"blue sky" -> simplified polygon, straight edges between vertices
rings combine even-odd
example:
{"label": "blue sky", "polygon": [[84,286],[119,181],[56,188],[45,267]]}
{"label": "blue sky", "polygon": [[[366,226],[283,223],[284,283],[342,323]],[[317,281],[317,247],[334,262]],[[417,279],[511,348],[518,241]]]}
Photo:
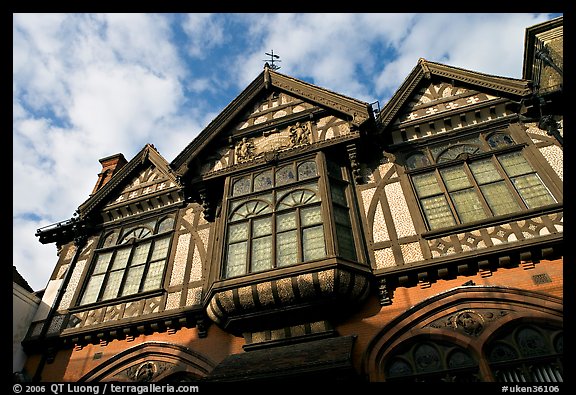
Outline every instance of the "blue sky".
{"label": "blue sky", "polygon": [[262,71],[267,51],[280,55],[279,72],[366,102],[379,101],[382,107],[421,58],[484,73],[521,79],[525,29],[530,26],[557,17],[561,14],[504,13],[362,14],[358,13],[188,14],[90,14],[15,13],[13,17],[13,263],[35,291],[45,288],[57,260],[55,244],[42,245],[35,236],[37,229],[72,217],[76,209],[89,197],[101,168],[99,159],[121,152],[129,161],[147,143],[153,144],[169,163]]}

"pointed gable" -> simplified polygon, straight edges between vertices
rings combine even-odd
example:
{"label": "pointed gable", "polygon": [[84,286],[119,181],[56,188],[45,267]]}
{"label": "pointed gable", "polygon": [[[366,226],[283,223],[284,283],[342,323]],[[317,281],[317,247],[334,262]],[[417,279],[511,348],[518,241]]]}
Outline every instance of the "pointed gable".
{"label": "pointed gable", "polygon": [[101,210],[102,221],[107,222],[178,203],[182,200],[179,191],[180,187],[166,160],[162,157],[152,145],[147,144],[134,158],[120,169],[110,180],[79,207],[78,212],[82,218],[90,215],[97,210]]}
{"label": "pointed gable", "polygon": [[206,127],[174,160],[171,164],[177,175],[182,176],[191,168],[201,174],[212,173],[260,159],[271,153],[275,154],[299,146],[324,142],[331,139],[340,138],[359,128],[372,117],[369,103],[356,100],[281,74],[266,67],[263,72]]}
{"label": "pointed gable", "polygon": [[[488,75],[420,59],[418,63],[391,99],[380,112],[379,119],[382,130],[387,129],[392,135],[394,143],[456,129],[474,124],[484,117],[507,116],[507,110],[504,101],[517,100],[529,96],[532,92],[530,81]],[[480,108],[491,108],[492,113],[488,115],[480,113]]]}

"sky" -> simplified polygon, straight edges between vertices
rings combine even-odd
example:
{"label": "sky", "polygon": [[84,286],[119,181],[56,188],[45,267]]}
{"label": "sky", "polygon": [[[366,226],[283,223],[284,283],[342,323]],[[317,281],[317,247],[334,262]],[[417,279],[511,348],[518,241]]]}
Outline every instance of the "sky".
{"label": "sky", "polygon": [[271,50],[279,57],[278,72],[368,103],[379,101],[382,108],[416,65],[419,58],[497,76],[522,78],[524,42],[526,28],[562,15],[545,13],[431,13],[367,13],[242,14],[92,13],[14,13],[13,18],[13,264],[35,292],[45,288],[58,259],[55,244],[42,245],[35,236],[37,229],[72,218],[77,208],[89,198],[102,167],[98,160],[121,152],[129,162],[147,143],[153,144],[169,163],[234,99],[260,74]]}

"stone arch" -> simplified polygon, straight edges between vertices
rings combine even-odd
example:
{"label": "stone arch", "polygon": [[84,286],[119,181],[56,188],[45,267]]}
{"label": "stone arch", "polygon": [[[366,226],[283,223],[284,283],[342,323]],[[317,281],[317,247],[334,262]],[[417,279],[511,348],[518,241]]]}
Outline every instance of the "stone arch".
{"label": "stone arch", "polygon": [[563,304],[560,298],[541,293],[518,289],[493,286],[462,286],[447,291],[422,301],[398,316],[390,322],[370,341],[362,358],[361,373],[371,381],[386,381],[385,369],[387,361],[402,347],[408,343],[420,339],[427,339],[434,341],[448,342],[462,348],[477,359],[480,376],[489,381],[493,378],[483,352],[484,345],[496,335],[502,327],[528,322],[541,323],[551,323],[561,328],[563,320]]}
{"label": "stone arch", "polygon": [[177,378],[186,377],[189,382],[192,378],[202,379],[212,371],[216,364],[203,355],[188,348],[180,345],[164,342],[145,342],[123,351],[104,362],[83,376],[79,381],[83,382],[88,381],[144,382],[156,382],[170,380],[170,378]]}

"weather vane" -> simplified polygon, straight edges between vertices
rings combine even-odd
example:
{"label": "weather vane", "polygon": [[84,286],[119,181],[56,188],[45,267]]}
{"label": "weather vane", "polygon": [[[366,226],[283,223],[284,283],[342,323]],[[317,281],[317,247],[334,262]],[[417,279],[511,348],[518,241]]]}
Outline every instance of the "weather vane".
{"label": "weather vane", "polygon": [[280,69],[280,66],[275,65],[274,62],[281,62],[278,55],[274,54],[273,50],[272,49],[270,53],[264,53],[269,56],[270,56],[270,60],[262,60],[265,61],[267,63],[272,70],[276,70]]}

